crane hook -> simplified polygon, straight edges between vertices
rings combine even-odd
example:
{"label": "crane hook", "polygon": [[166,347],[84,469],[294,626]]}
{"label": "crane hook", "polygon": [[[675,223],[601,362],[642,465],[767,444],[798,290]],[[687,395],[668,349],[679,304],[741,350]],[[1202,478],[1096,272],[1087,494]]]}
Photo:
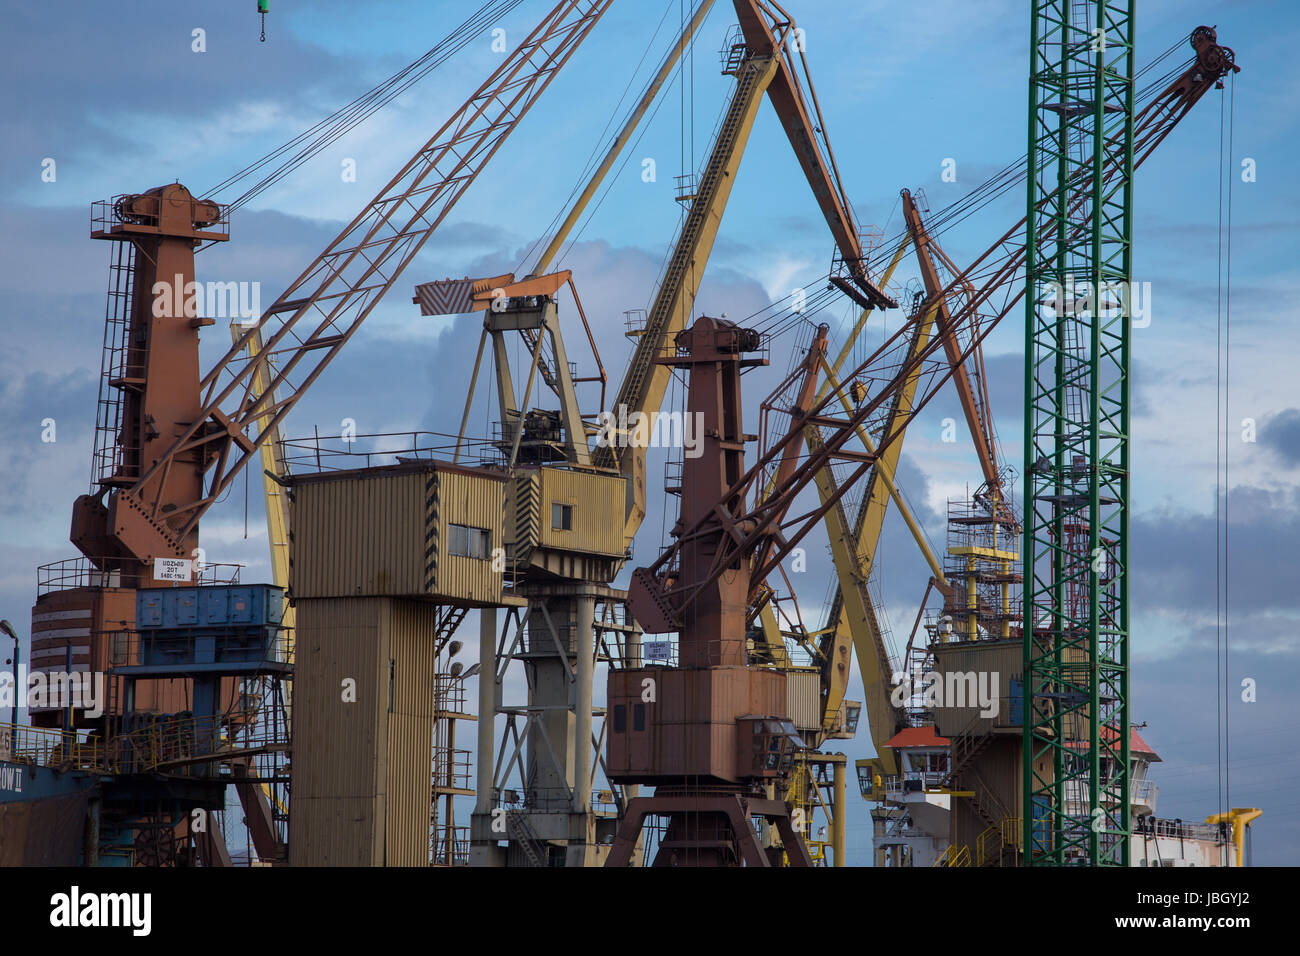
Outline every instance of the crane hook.
{"label": "crane hook", "polygon": [[260,42],[266,42],[266,29],[265,31],[266,16],[269,11],[269,0],[258,0],[257,7],[261,20],[261,27]]}

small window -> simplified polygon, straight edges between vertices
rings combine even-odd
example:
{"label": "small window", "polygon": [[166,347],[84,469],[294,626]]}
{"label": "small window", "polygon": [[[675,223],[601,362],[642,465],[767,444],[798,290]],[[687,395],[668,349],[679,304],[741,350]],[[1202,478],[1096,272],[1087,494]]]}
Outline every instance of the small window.
{"label": "small window", "polygon": [[462,556],[485,560],[489,559],[490,551],[490,534],[488,530],[450,523],[448,537],[448,555]]}
{"label": "small window", "polygon": [[613,723],[613,728],[615,733],[622,733],[626,732],[627,718],[627,708],[625,704],[617,704],[614,706]]}
{"label": "small window", "polygon": [[554,503],[552,505],[552,526],[553,530],[572,530],[572,519],[573,505]]}
{"label": "small window", "polygon": [[635,703],[633,711],[633,731],[645,731],[645,724],[646,711],[644,703]]}

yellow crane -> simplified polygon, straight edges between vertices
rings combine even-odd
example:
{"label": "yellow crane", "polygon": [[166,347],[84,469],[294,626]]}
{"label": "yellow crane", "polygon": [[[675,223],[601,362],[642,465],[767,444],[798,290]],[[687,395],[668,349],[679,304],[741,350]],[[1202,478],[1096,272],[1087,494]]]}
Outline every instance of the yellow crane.
{"label": "yellow crane", "polygon": [[[725,71],[736,78],[736,86],[690,205],[634,353],[614,401],[616,411],[626,407],[628,417],[660,408],[672,372],[654,361],[668,340],[686,327],[759,107],[765,95],[771,101],[834,237],[847,274],[834,277],[842,288],[865,305],[883,308],[897,305],[866,275],[865,256],[833,156],[822,133],[826,127],[808,79],[809,96],[805,98],[799,74],[807,75],[794,21],[777,5],[759,0],[734,0],[741,34],[726,52]],[[627,480],[626,542],[630,545],[645,514],[645,448],[597,448],[595,463],[605,467],[618,467]]]}
{"label": "yellow crane", "polygon": [[[849,675],[848,647],[851,642],[863,680],[867,721],[878,756],[858,766],[868,782],[898,773],[896,758],[884,744],[906,723],[890,699],[896,665],[888,648],[867,587],[889,503],[893,501],[932,572],[931,584],[947,595],[949,587],[942,566],[893,480],[923,367],[917,363],[898,388],[881,435],[895,435],[875,462],[854,520],[850,522],[840,500],[827,510],[824,518],[839,583],[825,627],[817,633],[823,670],[824,734],[833,735],[844,722],[843,703]],[[909,339],[908,361],[921,353],[938,330],[986,478],[998,476],[982,375],[972,382],[966,362],[982,368],[982,353],[978,346],[964,363],[933,258],[951,265],[929,235],[914,196],[904,189],[902,199],[906,232],[883,275],[887,282],[910,245],[915,252],[927,291]],[[833,388],[846,413],[852,413],[853,388],[839,381],[838,373],[872,312],[864,309],[833,364],[822,359],[825,378],[820,397]],[[822,504],[834,497],[838,485],[828,467],[819,471],[815,479]],[[762,620],[769,644],[778,630],[774,615],[765,607]],[[815,449],[821,442],[820,427],[813,425],[807,428],[808,447]],[[877,446],[863,429],[857,435],[868,452],[874,454]]]}
{"label": "yellow crane", "polygon": [[[654,361],[671,337],[686,327],[752,128],[765,95],[773,106],[836,242],[838,271],[830,280],[869,310],[897,305],[867,274],[864,250],[828,141],[793,19],[774,3],[763,0],[734,0],[741,33],[726,52],[725,69],[737,82],[698,184],[688,198],[689,207],[632,358],[616,396],[614,409],[627,408],[627,417],[660,409],[671,372]],[[528,275],[538,278],[551,263],[712,7],[712,0],[701,0],[681,35],[585,187]],[[277,429],[261,446],[273,578],[276,584],[287,583],[288,504],[279,481],[286,473],[278,429],[269,415],[257,425]],[[592,457],[597,467],[618,468],[627,480],[624,537],[629,546],[645,515],[645,448],[609,445],[596,448]],[[245,342],[251,357],[262,351],[256,335]],[[262,395],[272,383],[271,373],[261,364],[266,381],[256,386]],[[778,661],[784,654],[778,630],[772,650]]]}

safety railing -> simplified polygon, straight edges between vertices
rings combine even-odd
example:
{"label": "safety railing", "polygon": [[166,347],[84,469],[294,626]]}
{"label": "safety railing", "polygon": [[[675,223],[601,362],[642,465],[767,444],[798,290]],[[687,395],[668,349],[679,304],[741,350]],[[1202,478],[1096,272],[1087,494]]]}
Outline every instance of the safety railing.
{"label": "safety railing", "polygon": [[908,793],[918,793],[930,790],[942,788],[945,784],[949,775],[947,771],[935,771],[933,772],[914,772],[899,776],[895,774],[884,779],[884,791],[887,796],[898,797]]}
{"label": "safety railing", "polygon": [[470,850],[469,827],[450,827],[438,826],[431,831],[430,846],[430,863],[434,866],[468,866]]}
{"label": "safety railing", "polygon": [[[119,194],[105,200],[92,200],[90,220],[92,232],[110,232],[114,227],[124,224],[156,225],[161,213],[162,196],[145,194]],[[210,221],[199,226],[204,232],[224,236],[229,236],[230,206],[224,203],[211,203],[215,208],[216,216]]]}
{"label": "safety railing", "polygon": [[1209,842],[1227,842],[1230,831],[1218,825],[1191,823],[1176,819],[1164,819],[1151,817],[1137,819],[1133,829],[1134,835]]}
{"label": "safety railing", "polygon": [[[183,660],[195,662],[195,640],[204,635],[204,628],[192,624],[193,632],[181,635],[168,632],[161,634],[147,630],[122,630],[105,633],[109,648],[109,667],[113,668],[174,663]],[[227,634],[241,625],[225,625],[213,652],[214,664],[239,664],[243,670],[260,665],[292,665],[294,661],[294,641],[291,631],[282,628],[271,635],[253,625],[247,625],[248,635]]]}
{"label": "safety railing", "polygon": [[0,737],[10,740],[7,759],[14,762],[31,764],[39,767],[81,769],[99,769],[105,765],[105,755],[102,741],[95,738],[84,738],[79,732],[11,724],[0,724]]}
{"label": "safety railing", "polygon": [[[121,571],[103,571],[98,565],[111,563],[109,558],[93,561],[83,555],[43,565],[37,568],[37,596],[52,592],[84,587],[102,587],[115,588],[123,586]],[[203,585],[238,585],[242,564],[213,564],[205,563],[197,568],[194,584]]]}
{"label": "safety railing", "polygon": [[450,749],[443,747],[436,747],[433,754],[432,787],[436,790],[472,790],[471,763],[471,752],[466,749]]}
{"label": "safety railing", "polygon": [[453,434],[423,431],[393,433],[322,435],[288,439],[282,442],[286,465],[292,474],[328,472],[392,465],[412,461],[452,461],[459,445],[461,463],[476,456],[479,450],[490,457],[500,457],[500,452],[493,442],[480,439],[461,438]]}
{"label": "safety railing", "polygon": [[[571,792],[566,788],[534,788],[528,791],[520,791],[507,788],[497,792],[497,805],[506,809],[543,812],[569,812],[574,804]],[[615,813],[619,809],[612,790],[597,790],[591,792],[590,801],[591,808],[598,813]]]}
{"label": "safety railing", "polygon": [[1001,861],[1005,847],[1019,847],[1022,837],[1022,818],[1005,818],[999,822],[989,827],[980,833],[977,839],[975,857],[977,866],[983,866]]}
{"label": "safety railing", "polygon": [[11,761],[44,767],[116,774],[158,772],[192,776],[214,762],[245,754],[289,750],[288,728],[262,723],[241,725],[239,733],[233,737],[228,732],[229,719],[221,716],[196,718],[188,715],[146,715],[150,725],[106,737],[85,735],[81,732],[8,724],[0,725],[0,731],[11,739]]}
{"label": "safety railing", "polygon": [[1154,782],[1147,780],[1133,786],[1130,795],[1130,801],[1134,804],[1140,804],[1154,811],[1157,800],[1159,788]]}
{"label": "safety railing", "polygon": [[971,867],[971,854],[969,848],[963,845],[950,844],[936,860],[933,866],[938,867]]}

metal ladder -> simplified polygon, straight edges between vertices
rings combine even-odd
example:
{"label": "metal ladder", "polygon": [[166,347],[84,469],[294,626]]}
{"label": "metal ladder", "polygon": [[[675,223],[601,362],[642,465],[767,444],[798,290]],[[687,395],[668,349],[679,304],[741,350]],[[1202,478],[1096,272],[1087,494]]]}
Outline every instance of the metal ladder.
{"label": "metal ladder", "polygon": [[139,476],[124,473],[123,469],[129,457],[126,452],[140,450],[126,446],[137,437],[124,433],[122,417],[124,392],[128,389],[141,390],[144,384],[144,370],[132,362],[132,344],[129,339],[134,280],[134,243],[113,242],[110,260],[102,359],[89,493],[96,494],[108,485],[129,486]]}
{"label": "metal ladder", "polygon": [[[614,407],[625,405],[631,410],[641,410],[646,381],[654,367],[654,361],[661,349],[666,327],[671,317],[670,311],[693,260],[696,241],[713,206],[723,173],[733,154],[744,115],[766,58],[750,57],[736,71],[737,87],[717,135],[714,147],[674,247],[673,255],[666,269]],[[615,463],[612,445],[597,448],[596,465],[611,468]]]}

